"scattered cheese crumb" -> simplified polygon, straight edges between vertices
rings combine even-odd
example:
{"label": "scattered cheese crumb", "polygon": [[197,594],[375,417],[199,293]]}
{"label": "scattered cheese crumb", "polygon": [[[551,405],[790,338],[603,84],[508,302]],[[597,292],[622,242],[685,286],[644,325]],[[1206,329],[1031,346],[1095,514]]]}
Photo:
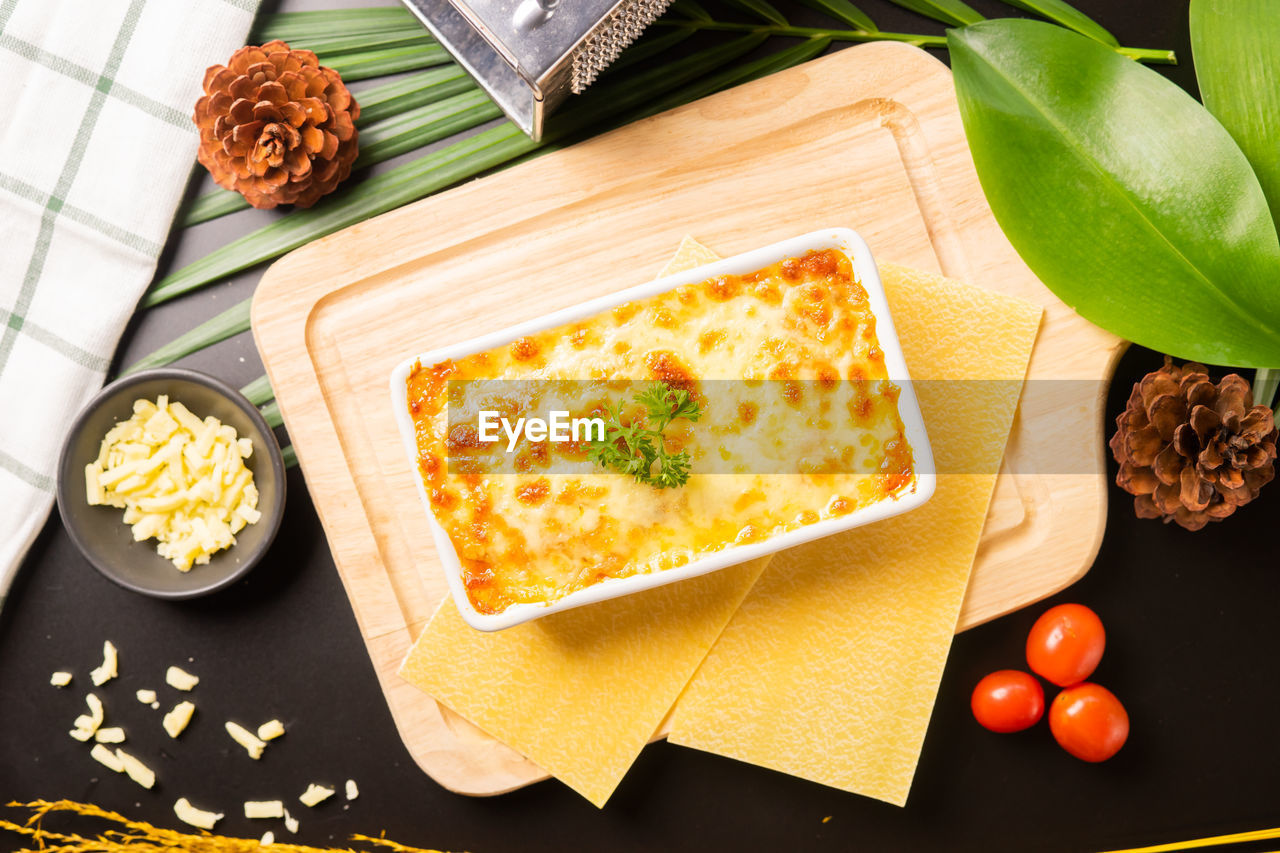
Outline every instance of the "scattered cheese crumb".
{"label": "scattered cheese crumb", "polygon": [[101,686],[118,675],[118,655],[116,647],[108,640],[103,643],[103,664],[91,671],[90,675],[92,682],[95,686]]}
{"label": "scattered cheese crumb", "polygon": [[177,738],[185,729],[189,723],[195,710],[194,704],[189,701],[183,701],[174,706],[175,707],[163,716],[162,725],[171,738]]}
{"label": "scattered cheese crumb", "polygon": [[280,818],[284,816],[283,802],[279,800],[271,801],[244,801],[244,814],[246,818],[255,819]]}
{"label": "scattered cheese crumb", "polygon": [[116,755],[114,751],[100,743],[94,745],[90,752],[90,756],[114,772],[119,773],[123,773],[125,768],[123,764]]}
{"label": "scattered cheese crumb", "polygon": [[126,737],[124,730],[120,727],[111,727],[109,728],[100,728],[95,732],[94,737],[98,744],[115,743],[121,743],[125,741]]}
{"label": "scattered cheese crumb", "polygon": [[275,842],[274,832],[270,831],[266,831],[263,835],[260,841],[260,846],[267,847],[272,846]]}
{"label": "scattered cheese crumb", "polygon": [[122,764],[125,773],[138,784],[145,788],[151,789],[155,782],[155,775],[153,771],[135,757],[119,748],[116,748],[116,756]]}
{"label": "scattered cheese crumb", "polygon": [[154,701],[150,703],[150,707],[154,710],[159,709],[160,705],[159,701]]}
{"label": "scattered cheese crumb", "polygon": [[166,673],[166,683],[178,690],[189,691],[198,685],[200,679],[176,666],[170,666]]}
{"label": "scattered cheese crumb", "polygon": [[245,748],[251,757],[256,760],[260,758],[266,745],[263,741],[256,737],[253,733],[236,723],[227,720],[224,727],[233,740]]}
{"label": "scattered cheese crumb", "polygon": [[832,816],[826,816],[820,821],[824,824],[828,823],[832,818]]}
{"label": "scattered cheese crumb", "polygon": [[292,834],[297,834],[299,827],[299,821],[290,815],[286,808],[284,811],[284,822],[287,830]]}
{"label": "scattered cheese crumb", "polygon": [[312,808],[330,797],[335,793],[334,789],[311,783],[303,794],[299,797],[299,801]]}
{"label": "scattered cheese crumb", "polygon": [[86,702],[90,710],[90,714],[77,717],[73,724],[75,728],[69,733],[74,739],[85,742],[92,738],[104,720],[103,706],[100,699],[93,692],[86,695]]}
{"label": "scattered cheese crumb", "polygon": [[50,684],[59,688],[67,686],[72,682],[72,673],[64,671],[59,671],[52,674],[50,680]]}
{"label": "scattered cheese crumb", "polygon": [[274,719],[265,723],[258,727],[257,734],[258,738],[264,741],[272,740],[285,734],[285,729],[279,720]]}
{"label": "scattered cheese crumb", "polygon": [[143,704],[150,705],[157,702],[157,695],[154,690],[146,689],[139,689],[135,694],[138,701]]}
{"label": "scattered cheese crumb", "polygon": [[346,799],[349,801],[356,799],[359,795],[357,784],[353,779],[347,779],[345,785],[345,791]]}
{"label": "scattered cheese crumb", "polygon": [[207,830],[212,830],[217,822],[225,816],[220,813],[216,813],[199,809],[190,804],[186,798],[181,798],[174,803],[174,814],[184,822],[195,827]]}

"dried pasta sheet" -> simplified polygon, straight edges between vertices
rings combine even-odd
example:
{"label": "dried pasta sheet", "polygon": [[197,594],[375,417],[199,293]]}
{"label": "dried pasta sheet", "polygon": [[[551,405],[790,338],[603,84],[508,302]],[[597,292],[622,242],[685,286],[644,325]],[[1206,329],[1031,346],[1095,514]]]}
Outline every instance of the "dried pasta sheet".
{"label": "dried pasta sheet", "polygon": [[[604,804],[658,726],[766,564],[762,559],[687,581],[563,613],[487,635],[465,625],[451,599],[444,601],[410,652],[399,674],[492,736],[515,749],[599,806]],[[688,238],[661,275],[671,274],[718,259],[710,251]]]}
{"label": "dried pasta sheet", "polygon": [[880,266],[892,314],[916,388],[940,474],[936,494],[926,505],[907,514],[775,555],[678,701],[672,715],[671,741],[900,805],[906,801],[949,648],[1040,319],[1040,308],[1018,299],[886,264]]}

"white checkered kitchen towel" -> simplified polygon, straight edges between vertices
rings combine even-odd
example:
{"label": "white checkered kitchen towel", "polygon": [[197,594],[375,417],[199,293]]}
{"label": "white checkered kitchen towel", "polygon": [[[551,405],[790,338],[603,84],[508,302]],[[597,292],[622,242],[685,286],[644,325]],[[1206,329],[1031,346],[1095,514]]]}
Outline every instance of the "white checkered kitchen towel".
{"label": "white checkered kitchen towel", "polygon": [[245,41],[258,0],[0,0],[0,311],[0,601],[52,506],[55,464],[65,429],[76,412],[98,389],[126,323],[151,278],[194,160],[198,139],[190,116],[207,66],[222,62]]}

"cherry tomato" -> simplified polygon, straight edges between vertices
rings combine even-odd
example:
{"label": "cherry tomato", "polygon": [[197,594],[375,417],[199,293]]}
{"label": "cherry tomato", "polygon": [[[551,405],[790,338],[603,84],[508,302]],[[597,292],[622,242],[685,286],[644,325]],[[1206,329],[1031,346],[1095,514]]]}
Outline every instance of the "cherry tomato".
{"label": "cherry tomato", "polygon": [[1099,618],[1090,608],[1077,604],[1062,604],[1049,609],[1036,621],[1029,633],[1026,646],[1026,657],[1031,670],[1055,685],[1066,687],[1082,682],[1093,673],[1103,654],[1105,646],[1105,631]]}
{"label": "cherry tomato", "polygon": [[987,675],[976,686],[971,697],[971,706],[975,719],[984,727],[994,732],[1006,733],[1020,731],[1030,727],[1040,720],[1044,711],[1044,694],[1040,683],[1030,674],[1015,670],[1000,670]]}
{"label": "cherry tomato", "polygon": [[1062,690],[1052,702],[1049,713],[1050,728],[1057,742],[1071,755],[1088,762],[1100,762],[1111,758],[1126,742],[1129,732],[1129,720],[1126,710],[1117,698],[1108,689],[1093,683],[1084,683]]}

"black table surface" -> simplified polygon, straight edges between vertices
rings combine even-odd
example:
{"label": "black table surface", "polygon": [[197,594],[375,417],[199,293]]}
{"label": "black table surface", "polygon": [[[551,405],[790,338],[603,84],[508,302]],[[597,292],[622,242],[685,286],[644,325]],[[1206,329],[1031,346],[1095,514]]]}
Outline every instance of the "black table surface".
{"label": "black table surface", "polygon": [[[311,782],[358,781],[360,798],[291,809],[303,821],[297,840],[320,845],[342,845],[352,833],[379,834],[418,846],[477,851],[593,849],[1070,850],[1115,848],[1280,825],[1276,657],[1277,549],[1270,535],[1280,503],[1280,485],[1228,521],[1195,534],[1132,516],[1130,500],[1113,486],[1106,535],[1096,563],[1084,579],[1051,601],[1082,601],[1097,610],[1108,628],[1108,650],[1095,678],[1121,695],[1133,720],[1130,740],[1117,757],[1101,766],[1082,763],[1060,751],[1044,725],[1015,736],[997,736],[978,728],[968,712],[969,691],[988,670],[1021,666],[1025,633],[1044,605],[1037,605],[961,634],[952,649],[908,804],[899,808],[664,742],[647,747],[603,810],[553,780],[495,799],[467,798],[442,789],[416,766],[401,743],[385,705],[300,472],[292,471],[284,526],[266,561],[237,586],[205,599],[171,604],[140,597],[105,581],[77,552],[54,515],[29,555],[0,617],[0,795],[6,799],[75,798],[175,827],[171,805],[179,795],[228,813],[218,832],[255,837],[277,822],[248,821],[240,813],[241,800],[294,798]],[[96,765],[66,732],[82,709],[88,670],[99,662],[104,638],[119,646],[121,676],[102,689],[111,723],[125,726],[138,753],[149,757],[162,782],[151,792]],[[1161,71],[1194,93],[1184,2],[1081,0],[1077,4],[1111,28],[1125,45],[1177,48],[1183,64]],[[126,334],[119,362],[127,364],[248,294],[261,273],[257,270],[145,314]],[[163,671],[176,662],[201,675],[195,722],[178,742],[159,730],[158,714],[132,699],[138,687],[163,688]],[[272,217],[249,211],[174,235],[162,267],[185,263]],[[239,385],[262,374],[252,340],[243,335],[185,361]],[[220,730],[223,719],[256,723],[274,717],[289,730],[256,764]],[[1107,412],[1113,418],[1133,381],[1160,363],[1157,354],[1134,348],[1120,363]],[[886,30],[938,32],[940,28],[878,0],[861,3]],[[50,672],[66,668],[78,673],[72,690],[48,686]],[[309,0],[286,9],[356,4]],[[974,2],[983,12],[1008,13],[993,2]],[[16,845],[14,837],[0,835],[0,850]]]}

